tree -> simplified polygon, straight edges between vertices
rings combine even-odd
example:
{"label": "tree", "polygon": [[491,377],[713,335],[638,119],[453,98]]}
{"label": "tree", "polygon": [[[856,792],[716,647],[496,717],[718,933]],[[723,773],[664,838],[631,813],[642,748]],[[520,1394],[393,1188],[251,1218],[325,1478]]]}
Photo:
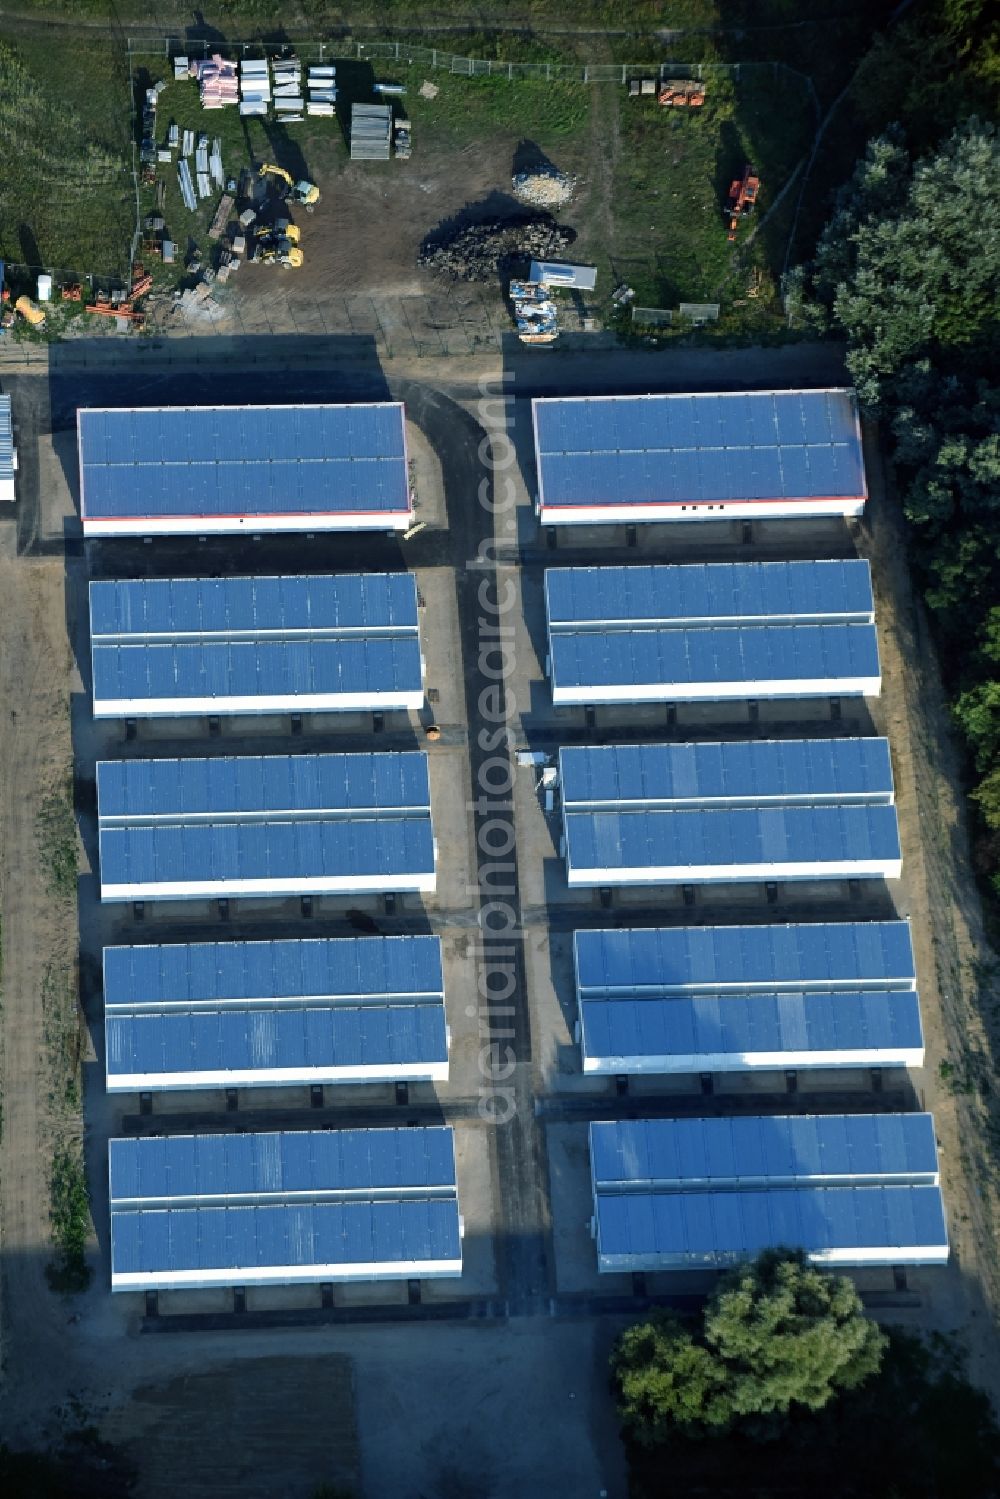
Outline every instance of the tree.
{"label": "tree", "polygon": [[631,1434],[646,1446],[662,1443],[673,1431],[693,1435],[724,1431],[736,1426],[764,1435],[797,1406],[819,1411],[840,1392],[856,1388],[878,1371],[886,1341],[880,1329],[866,1318],[853,1283],[809,1264],[801,1252],[770,1251],[724,1277],[706,1307],[700,1329],[692,1329],[665,1315],[629,1329],[617,1343],[611,1363],[621,1414]]}
{"label": "tree", "polygon": [[910,361],[937,347],[969,343],[993,320],[1000,291],[1000,264],[995,249],[1000,229],[1000,200],[984,192],[984,185],[996,180],[1000,161],[1000,138],[992,124],[972,120],[955,130],[939,151],[911,165],[898,127],[872,140],[818,245],[813,280],[817,295],[832,308],[833,320],[849,338],[847,363],[863,403],[875,407],[882,398],[884,383]]}
{"label": "tree", "polygon": [[627,1330],[619,1340],[612,1356],[612,1370],[618,1393],[619,1409],[624,1421],[639,1441],[649,1446],[663,1442],[675,1426],[690,1432],[727,1424],[724,1403],[724,1372],[710,1351],[696,1343],[693,1334],[673,1316],[662,1313]]}
{"label": "tree", "polygon": [[807,1262],[804,1255],[776,1251],[763,1253],[754,1264],[735,1270],[723,1281],[705,1313],[704,1340],[726,1369],[728,1399],[735,1416],[786,1414],[795,1403],[816,1411],[824,1407],[838,1390],[854,1389],[878,1370],[886,1340],[880,1329],[865,1316],[855,1285],[845,1277],[832,1275]]}

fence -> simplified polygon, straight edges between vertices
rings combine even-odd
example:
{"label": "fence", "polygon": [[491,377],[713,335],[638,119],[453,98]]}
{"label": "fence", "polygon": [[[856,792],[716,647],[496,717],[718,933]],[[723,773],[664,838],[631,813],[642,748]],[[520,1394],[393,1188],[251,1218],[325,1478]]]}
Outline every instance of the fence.
{"label": "fence", "polygon": [[293,50],[305,61],[327,61],[331,59],[382,60],[443,70],[456,75],[573,82],[627,84],[631,77],[654,74],[660,77],[683,75],[702,80],[717,75],[739,80],[743,73],[793,77],[806,86],[818,115],[819,107],[811,77],[779,62],[732,63],[688,63],[680,61],[625,63],[582,63],[518,62],[464,57],[436,48],[430,48],[403,41],[367,42],[348,39],[275,43],[256,41],[197,41],[163,34],[155,39],[129,38],[130,51],[158,50],[162,46],[165,55],[207,56],[218,50],[242,57],[281,57]]}

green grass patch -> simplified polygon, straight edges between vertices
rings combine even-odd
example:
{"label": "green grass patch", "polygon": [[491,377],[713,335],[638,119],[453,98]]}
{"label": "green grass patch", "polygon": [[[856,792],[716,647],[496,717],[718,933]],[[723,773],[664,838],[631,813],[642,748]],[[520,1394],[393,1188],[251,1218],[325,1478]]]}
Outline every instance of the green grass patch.
{"label": "green grass patch", "polygon": [[126,267],[134,219],[127,84],[122,51],[111,43],[72,37],[0,41],[0,204],[0,254],[9,261],[80,273],[120,274]]}
{"label": "green grass patch", "polygon": [[[651,100],[631,99],[617,88],[618,138],[612,197],[613,215],[610,237],[591,224],[583,227],[578,257],[597,261],[608,291],[621,279],[634,288],[636,305],[675,309],[680,302],[721,302],[719,333],[773,328],[781,318],[774,293],[786,245],[781,220],[773,234],[767,224],[749,241],[807,149],[812,135],[812,109],[805,86],[787,74],[767,68],[746,71],[738,82],[719,75],[709,82],[707,105],[696,111],[660,108]],[[730,184],[748,161],[756,165],[762,181],[759,208],[740,228],[735,246],[728,241],[724,209]]]}
{"label": "green grass patch", "polygon": [[82,1151],[78,1146],[62,1146],[54,1154],[50,1177],[50,1204],[51,1226],[55,1257],[45,1271],[52,1290],[64,1295],[80,1293],[86,1289],[91,1279],[91,1271],[86,1261],[86,1248],[91,1222],[90,1207]]}
{"label": "green grass patch", "polygon": [[46,968],[42,986],[43,1031],[47,1055],[50,1091],[48,1102],[55,1115],[77,1118],[81,1105],[81,1067],[83,1048],[83,1023],[79,1008],[75,978],[71,972],[54,963]]}
{"label": "green grass patch", "polygon": [[[501,77],[464,77],[419,66],[408,68],[382,63],[378,69],[407,85],[406,111],[413,122],[415,148],[423,136],[458,144],[498,133],[511,135],[513,143],[524,136],[533,140],[543,150],[558,149],[587,127],[591,104],[587,86],[553,79],[508,79]],[[418,93],[425,78],[439,88],[438,96],[428,101]]]}
{"label": "green grass patch", "polygon": [[75,898],[78,874],[77,830],[75,821],[72,771],[67,771],[62,779],[50,789],[43,799],[36,820],[36,832],[47,884],[51,894],[68,899]]}

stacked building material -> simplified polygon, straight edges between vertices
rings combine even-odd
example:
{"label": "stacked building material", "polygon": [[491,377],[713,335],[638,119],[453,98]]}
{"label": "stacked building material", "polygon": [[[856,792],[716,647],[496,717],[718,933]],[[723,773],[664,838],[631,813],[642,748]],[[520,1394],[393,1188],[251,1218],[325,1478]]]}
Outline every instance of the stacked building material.
{"label": "stacked building material", "polygon": [[274,109],[281,123],[292,123],[303,119],[304,100],[301,80],[302,76],[300,60],[293,56],[288,58],[275,60],[272,64]]}
{"label": "stacked building material", "polygon": [[[351,160],[389,160],[391,152],[392,106],[354,103],[352,107],[350,142]],[[334,107],[309,104],[309,113],[316,113],[328,107],[332,114]]]}
{"label": "stacked building material", "polygon": [[309,114],[332,116],[335,112],[335,105],[337,90],[335,85],[336,69],[334,65],[310,66],[307,81],[309,95],[308,108]]}
{"label": "stacked building material", "polygon": [[196,207],[196,199],[189,165],[186,159],[182,158],[178,165],[178,181],[182,198],[187,209],[192,213]]}
{"label": "stacked building material", "polygon": [[224,174],[221,155],[221,141],[218,137],[213,142],[209,163],[209,171],[213,181],[220,188],[224,186]]}
{"label": "stacked building material", "polygon": [[267,59],[253,60],[244,58],[240,66],[240,115],[266,116],[271,99],[271,88],[269,64]]}
{"label": "stacked building material", "polygon": [[180,81],[186,79],[190,76],[190,65],[189,58],[185,55],[179,55],[174,58],[173,63],[175,81]]}
{"label": "stacked building material", "polygon": [[195,63],[194,68],[199,84],[201,106],[205,109],[217,109],[238,103],[239,87],[235,63],[222,58],[221,54],[215,53],[212,57]]}
{"label": "stacked building material", "polygon": [[185,129],[183,133],[181,152],[184,157],[188,157],[194,152],[194,132],[190,129]]}

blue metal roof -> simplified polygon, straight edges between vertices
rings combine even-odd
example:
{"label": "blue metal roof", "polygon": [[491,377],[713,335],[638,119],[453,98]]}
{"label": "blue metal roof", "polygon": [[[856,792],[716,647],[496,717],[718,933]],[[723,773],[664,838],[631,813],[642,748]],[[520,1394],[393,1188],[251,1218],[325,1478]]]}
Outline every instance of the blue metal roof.
{"label": "blue metal roof", "polygon": [[220,885],[252,881],[284,882],[381,878],[378,888],[393,888],[393,878],[433,873],[434,853],[430,815],[423,818],[368,817],[334,821],[268,822],[187,825],[103,827],[100,833],[100,866],[102,887],[144,887],[151,896],[158,885]]}
{"label": "blue metal roof", "polygon": [[827,990],[910,989],[915,985],[915,968],[909,924],[903,921],[690,927],[578,931],[573,935],[577,981],[583,996],[705,992],[817,988]]}
{"label": "blue metal roof", "polygon": [[892,773],[887,739],[857,739],[665,744],[622,746],[573,746],[560,750],[560,780],[563,804],[568,811],[588,806],[640,803],[647,806],[722,801],[800,800],[813,803],[826,799],[844,801],[892,798]]}
{"label": "blue metal roof", "polygon": [[403,408],[398,402],[332,406],[186,407],[147,409],[81,409],[78,414],[83,518],[273,515],[408,511],[409,499]]}
{"label": "blue metal roof", "polygon": [[549,637],[553,687],[564,690],[571,687],[662,686],[665,690],[699,684],[745,683],[750,693],[755,683],[787,683],[790,690],[801,683],[880,678],[876,630],[872,624],[842,625],[798,625],[733,628],[559,632]]}
{"label": "blue metal roof", "polygon": [[106,1046],[108,1078],[192,1074],[194,1086],[197,1073],[334,1070],[355,1067],[409,1067],[447,1062],[447,1039],[439,938],[432,936],[373,937],[352,939],[194,944],[189,946],[106,948],[104,953]]}
{"label": "blue metal roof", "polygon": [[106,1014],[107,1076],[191,1076],[190,1086],[196,1086],[200,1073],[300,1072],[305,1079],[313,1071],[358,1068],[410,1068],[448,1062],[444,1004],[427,1005],[237,1010],[206,1012]]}
{"label": "blue metal roof", "polygon": [[11,412],[11,396],[3,393],[0,397],[0,482],[13,483],[16,474],[12,419]]}
{"label": "blue metal roof", "polygon": [[715,866],[721,870],[740,865],[819,865],[840,869],[861,861],[896,861],[901,856],[895,807],[854,805],[722,809],[711,811],[570,812],[564,817],[568,866],[573,870],[615,871],[633,869],[681,869]]}
{"label": "blue metal roof", "polygon": [[314,695],[361,695],[376,701],[379,694],[420,693],[422,685],[420,646],[416,635],[408,639],[358,639],[128,645],[96,644],[93,648],[94,704],[126,702],[133,706],[146,700],[170,700],[180,706],[189,699],[293,698]]}
{"label": "blue metal roof", "polygon": [[926,1113],[903,1114],[798,1116],[633,1120],[590,1124],[590,1142],[593,1179],[597,1192],[653,1190],[667,1192],[682,1189],[761,1185],[791,1187],[821,1178],[847,1184],[935,1181],[939,1170],[932,1116]]}
{"label": "blue metal roof", "polygon": [[536,399],[533,403],[540,496],[545,507],[699,502],[864,496],[865,480],[854,392],[833,390]]}
{"label": "blue metal roof", "polygon": [[392,1001],[443,996],[441,944],[437,935],[347,938],[110,947],[104,948],[104,1000],[107,1010],[164,1007],[209,1007],[267,1000]]}
{"label": "blue metal roof", "polygon": [[580,997],[583,1056],[596,1059],[730,1057],[735,1060],[762,1054],[854,1053],[861,1052],[898,1055],[924,1048],[919,1005],[916,991],[873,990],[853,992],[793,992],[714,995],[709,994],[594,998]]}
{"label": "blue metal roof", "polygon": [[418,1268],[424,1262],[458,1261],[462,1255],[457,1201],[418,1199],[387,1202],[347,1202],[241,1206],[112,1212],[112,1275],[188,1275],[197,1281],[198,1272],[233,1270],[235,1278],[248,1271],[400,1264]]}
{"label": "blue metal roof", "polygon": [[165,639],[251,636],[255,639],[272,635],[364,636],[417,630],[418,622],[417,592],[415,576],[405,573],[170,579],[131,579],[90,582],[91,639],[121,643]]}
{"label": "blue metal roof", "polygon": [[163,819],[282,812],[389,812],[395,809],[428,809],[429,787],[426,755],[422,752],[381,752],[370,753],[227,757],[214,759],[103,761],[97,763],[98,810],[101,821],[138,818]]}
{"label": "blue metal roof", "polygon": [[553,633],[585,626],[600,628],[618,624],[660,627],[779,620],[869,622],[874,612],[870,567],[866,560],[834,560],[609,567],[549,568],[544,575],[549,624]]}
{"label": "blue metal roof", "polygon": [[948,1246],[941,1188],[934,1186],[866,1186],[862,1187],[815,1187],[769,1190],[608,1195],[600,1194],[596,1200],[599,1251],[602,1257],[621,1256],[624,1269],[635,1259],[653,1257],[661,1267],[722,1265],[752,1257],[768,1247],[797,1247],[818,1258],[839,1251],[842,1262],[850,1263],[850,1251],[898,1249],[942,1258]]}
{"label": "blue metal roof", "polygon": [[340,1193],[389,1194],[407,1189],[455,1188],[454,1132],[449,1125],[415,1128],[353,1129],[275,1133],[154,1136],[114,1139],[109,1142],[111,1206],[142,1202],[153,1204],[238,1197],[323,1197]]}
{"label": "blue metal roof", "polygon": [[[101,762],[97,763],[101,892],[113,887],[152,898],[166,885],[181,895],[192,888],[267,894],[259,882],[270,882],[275,891],[295,890],[302,881],[324,881],[340,890],[351,888],[350,881],[379,879],[378,888],[392,888],[395,877],[432,876],[435,868],[426,756],[423,752]],[[235,888],[255,881],[251,891]]]}

